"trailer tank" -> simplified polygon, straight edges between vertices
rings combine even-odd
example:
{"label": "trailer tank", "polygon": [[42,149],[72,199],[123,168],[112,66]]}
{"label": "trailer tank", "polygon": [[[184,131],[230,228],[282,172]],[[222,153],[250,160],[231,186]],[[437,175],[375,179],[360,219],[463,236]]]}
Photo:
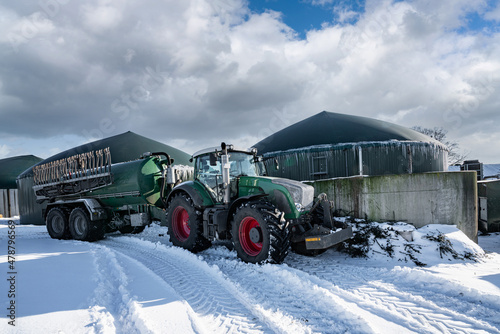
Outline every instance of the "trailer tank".
{"label": "trailer tank", "polygon": [[42,213],[46,222],[48,232],[52,238],[61,239],[71,238],[78,240],[93,241],[103,239],[104,233],[118,230],[123,233],[139,233],[154,219],[165,221],[164,202],[165,196],[176,183],[182,180],[176,177],[183,172],[172,168],[173,161],[165,152],[146,153],[138,160],[123,163],[111,164],[110,150],[106,149],[88,152],[33,167],[34,183],[33,189],[37,197],[37,201],[48,201],[47,207]]}
{"label": "trailer tank", "polygon": [[172,168],[168,168],[171,162],[166,153],[147,153],[140,159],[127,162],[112,164],[108,149],[86,153],[35,167],[34,172],[35,187],[33,187],[38,201],[71,200],[85,198],[91,198],[98,199],[102,205],[112,208],[122,207],[126,205],[152,205],[163,209],[163,203],[161,199],[161,192],[165,177],[175,178],[175,172]]}
{"label": "trailer tank", "polygon": [[83,196],[99,199],[104,205],[111,207],[120,207],[126,205],[136,205],[149,204],[158,207],[163,208],[163,203],[160,197],[163,171],[166,161],[155,156],[138,160],[111,165],[113,183],[104,187],[84,193]]}

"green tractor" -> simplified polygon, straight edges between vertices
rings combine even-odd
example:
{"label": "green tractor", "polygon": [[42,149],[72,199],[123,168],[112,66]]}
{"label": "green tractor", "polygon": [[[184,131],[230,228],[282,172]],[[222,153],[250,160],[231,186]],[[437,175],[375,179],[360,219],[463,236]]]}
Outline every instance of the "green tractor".
{"label": "green tractor", "polygon": [[220,147],[202,150],[194,154],[194,181],[183,182],[170,191],[166,200],[168,233],[173,244],[194,252],[205,250],[216,240],[227,240],[231,242],[241,260],[251,263],[282,263],[291,247],[295,252],[307,255],[314,255],[352,237],[352,227],[333,221],[331,214],[331,206],[324,193],[314,199],[314,188],[297,181],[279,178],[267,177],[262,159],[258,157],[255,149],[244,150],[222,143]]}

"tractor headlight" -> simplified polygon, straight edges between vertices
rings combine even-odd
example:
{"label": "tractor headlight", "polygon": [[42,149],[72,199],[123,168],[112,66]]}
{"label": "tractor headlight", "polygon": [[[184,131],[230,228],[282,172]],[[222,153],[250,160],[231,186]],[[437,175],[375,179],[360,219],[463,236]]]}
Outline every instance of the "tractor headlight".
{"label": "tractor headlight", "polygon": [[295,203],[295,206],[298,212],[302,212],[306,210],[305,209],[304,206],[300,203]]}

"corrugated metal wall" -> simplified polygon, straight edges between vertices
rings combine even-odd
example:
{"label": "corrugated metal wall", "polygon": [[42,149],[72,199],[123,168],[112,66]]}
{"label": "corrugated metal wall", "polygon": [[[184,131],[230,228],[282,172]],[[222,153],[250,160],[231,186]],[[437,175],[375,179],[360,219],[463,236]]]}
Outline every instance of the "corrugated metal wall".
{"label": "corrugated metal wall", "polygon": [[480,210],[486,210],[482,213],[487,217],[485,217],[488,225],[488,232],[500,232],[500,180],[487,180],[483,181],[477,181],[478,192],[478,197],[486,199],[486,207],[481,207],[481,199],[480,202]]}
{"label": "corrugated metal wall", "polygon": [[4,217],[13,217],[19,215],[18,204],[18,189],[0,189],[0,214]]}
{"label": "corrugated metal wall", "polygon": [[[392,141],[388,142],[353,143],[338,145],[312,147],[281,152],[264,153],[264,158],[273,158],[265,161],[269,175],[303,181],[324,179],[338,177],[345,177],[357,175],[375,175],[396,174],[417,173],[437,171],[445,171],[447,167],[447,152],[445,148],[431,143]],[[275,169],[275,158],[278,162],[279,170]],[[362,166],[359,164],[361,156]]]}
{"label": "corrugated metal wall", "polygon": [[20,223],[21,224],[46,225],[42,217],[42,210],[47,205],[41,205],[36,202],[36,197],[32,188],[34,184],[33,178],[31,175],[30,177],[20,178],[17,179],[19,205]]}

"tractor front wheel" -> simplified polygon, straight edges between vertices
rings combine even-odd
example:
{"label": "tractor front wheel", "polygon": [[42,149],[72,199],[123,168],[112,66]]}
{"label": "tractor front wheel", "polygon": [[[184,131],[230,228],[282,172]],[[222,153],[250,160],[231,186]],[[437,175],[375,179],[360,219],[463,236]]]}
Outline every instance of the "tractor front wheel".
{"label": "tractor front wheel", "polygon": [[175,245],[186,249],[194,253],[202,251],[210,247],[211,245],[210,241],[203,236],[203,221],[200,213],[198,213],[190,197],[182,193],[174,196],[168,207],[167,214],[167,224],[168,230],[167,232],[170,237],[170,241]]}
{"label": "tractor front wheel", "polygon": [[270,203],[265,201],[251,201],[241,205],[234,214],[232,224],[232,240],[238,256],[242,260],[249,263],[282,263],[288,253],[290,242],[290,232],[280,220],[281,213]]}

